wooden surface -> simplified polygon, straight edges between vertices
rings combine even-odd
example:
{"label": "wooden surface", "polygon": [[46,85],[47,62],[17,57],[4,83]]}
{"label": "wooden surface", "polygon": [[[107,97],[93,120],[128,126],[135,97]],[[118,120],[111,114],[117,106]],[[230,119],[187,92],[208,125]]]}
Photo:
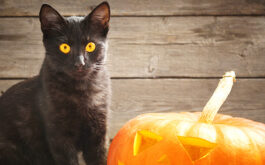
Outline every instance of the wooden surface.
{"label": "wooden surface", "polygon": [[[112,15],[117,16],[136,16],[171,15],[175,16],[178,15],[260,15],[265,13],[265,4],[264,0],[168,0],[164,1],[158,0],[108,0],[111,6]],[[56,7],[57,9],[65,15],[83,15],[88,13],[94,7],[102,1],[96,0],[79,0],[75,1],[71,0],[7,0],[0,0],[0,16],[36,16],[38,15],[41,4],[46,3]]]}
{"label": "wooden surface", "polygon": [[[142,113],[153,112],[201,111],[213,92],[218,82],[218,78],[222,76],[225,71],[234,70],[239,78],[226,102],[219,112],[239,117],[243,117],[265,123],[265,0],[169,0],[165,1],[157,0],[109,0],[112,16],[109,37],[109,49],[107,65],[111,73],[113,86],[112,113],[110,120],[110,137],[114,136],[122,125],[130,119]],[[50,4],[65,16],[74,15],[85,15],[101,1],[95,0],[80,0],[76,1],[64,0],[39,0],[0,0],[0,91],[4,91],[9,87],[21,80],[38,74],[44,55],[44,49],[42,45],[40,26],[37,18],[41,4],[46,3]]]}
{"label": "wooden surface", "polygon": [[[171,112],[194,111],[201,111],[213,93],[220,79],[113,79],[112,82],[113,93],[110,123],[110,137],[113,137],[115,134],[123,124],[132,118],[142,113],[155,112]],[[220,113],[228,114],[237,117],[242,117],[265,123],[265,115],[264,110],[265,104],[264,100],[265,96],[265,79],[238,79],[233,88],[232,91],[224,105],[220,108]],[[21,80],[0,80],[0,91],[5,91],[7,88]]]}
{"label": "wooden surface", "polygon": [[[239,77],[265,77],[265,17],[214,17],[210,16],[208,17],[146,17],[134,17],[124,18],[116,17],[112,18],[111,28],[109,38],[109,53],[108,64],[112,77],[220,77],[225,71],[234,70]],[[0,77],[27,77],[32,76],[38,73],[44,56],[44,49],[42,45],[39,21],[37,18],[0,18],[0,48],[1,52],[0,61]]]}

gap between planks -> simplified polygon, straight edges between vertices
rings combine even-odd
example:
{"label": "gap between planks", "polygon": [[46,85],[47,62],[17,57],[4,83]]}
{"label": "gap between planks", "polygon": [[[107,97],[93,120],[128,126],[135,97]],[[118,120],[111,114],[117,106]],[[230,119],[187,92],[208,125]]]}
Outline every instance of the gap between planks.
{"label": "gap between planks", "polygon": [[[223,77],[219,76],[221,77],[194,77],[178,76],[180,77],[176,76],[164,76],[162,77],[111,77],[111,79],[116,80],[122,80],[122,79],[126,80],[130,79],[134,80],[141,79],[199,79],[197,80],[204,79],[219,79]],[[32,77],[13,77],[9,78],[0,78],[0,80],[25,80],[30,78]],[[265,77],[236,77],[236,79],[265,79]]]}
{"label": "gap between planks", "polygon": [[[131,18],[136,17],[134,18],[143,17],[175,17],[264,17],[265,15],[265,14],[243,14],[221,15],[216,14],[216,15],[206,15],[201,14],[203,15],[111,15],[111,17],[118,17],[116,18],[122,17],[120,18],[129,17]],[[0,16],[0,18],[39,18],[39,16],[36,16],[33,15],[29,16]],[[81,17],[86,15],[62,15],[65,17],[66,17],[76,16]]]}

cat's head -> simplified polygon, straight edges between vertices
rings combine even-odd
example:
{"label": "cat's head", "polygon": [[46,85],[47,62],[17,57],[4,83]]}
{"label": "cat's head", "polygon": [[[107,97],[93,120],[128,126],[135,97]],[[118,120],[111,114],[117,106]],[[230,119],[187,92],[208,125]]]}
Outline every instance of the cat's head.
{"label": "cat's head", "polygon": [[94,9],[91,13],[84,17],[71,17],[65,18],[58,13],[55,9],[50,6],[46,4],[42,5],[39,16],[41,24],[41,29],[43,33],[43,41],[46,52],[45,63],[49,67],[55,72],[60,72],[76,78],[83,78],[93,73],[100,71],[100,70],[104,64],[106,53],[107,46],[106,39],[109,27],[110,14],[110,10],[108,2],[103,2]]}

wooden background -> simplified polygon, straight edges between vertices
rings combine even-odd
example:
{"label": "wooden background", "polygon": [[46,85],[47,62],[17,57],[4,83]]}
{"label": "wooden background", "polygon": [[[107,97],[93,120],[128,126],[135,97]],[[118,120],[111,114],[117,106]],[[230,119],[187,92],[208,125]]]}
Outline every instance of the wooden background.
{"label": "wooden background", "polygon": [[[109,0],[112,16],[109,37],[108,67],[111,73],[113,86],[112,113],[110,120],[110,136],[113,137],[121,126],[130,119],[141,113],[158,112],[201,111],[212,94],[224,72],[234,70],[237,74],[237,81],[227,101],[221,109],[221,113],[229,114],[234,116],[243,117],[265,123],[265,0],[148,0]],[[0,90],[4,91],[12,85],[38,73],[44,56],[44,50],[41,39],[42,38],[38,16],[39,10],[42,3],[48,3],[65,16],[76,15],[87,15],[100,1],[94,0],[55,0],[0,0]]]}

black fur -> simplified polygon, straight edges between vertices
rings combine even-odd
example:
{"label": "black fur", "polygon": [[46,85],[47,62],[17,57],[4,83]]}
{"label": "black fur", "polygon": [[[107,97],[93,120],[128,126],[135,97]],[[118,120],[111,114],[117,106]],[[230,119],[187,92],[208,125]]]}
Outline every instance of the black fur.
{"label": "black fur", "polygon": [[[109,6],[107,2],[103,2],[97,7],[87,16],[83,18],[77,17],[64,18],[58,12],[48,5],[43,5],[40,12],[40,17],[41,27],[43,34],[43,41],[46,51],[46,55],[39,75],[35,77],[19,83],[8,89],[0,98],[0,164],[7,165],[78,165],[77,153],[82,150],[84,159],[87,165],[102,165],[106,164],[106,123],[110,97],[110,80],[104,64],[106,49],[106,39],[108,31],[110,15]],[[67,54],[62,53],[59,49],[59,44],[66,43],[71,46],[71,51]],[[91,53],[85,52],[85,47],[88,42],[93,42],[97,45],[95,51]],[[79,56],[83,56],[85,64],[81,64]]]}

